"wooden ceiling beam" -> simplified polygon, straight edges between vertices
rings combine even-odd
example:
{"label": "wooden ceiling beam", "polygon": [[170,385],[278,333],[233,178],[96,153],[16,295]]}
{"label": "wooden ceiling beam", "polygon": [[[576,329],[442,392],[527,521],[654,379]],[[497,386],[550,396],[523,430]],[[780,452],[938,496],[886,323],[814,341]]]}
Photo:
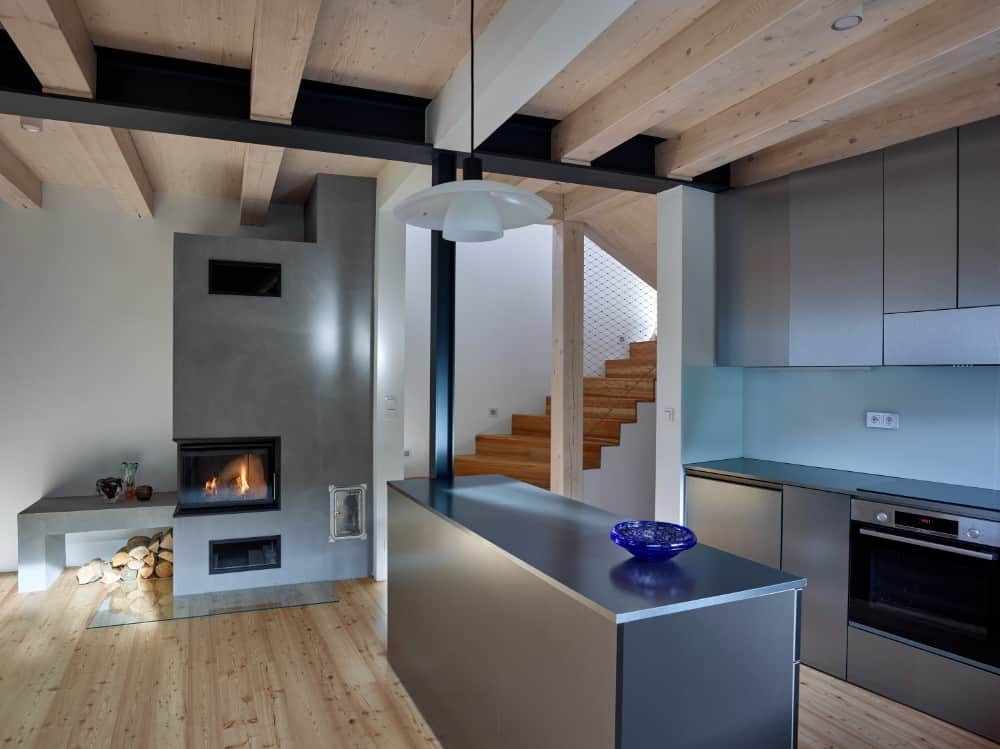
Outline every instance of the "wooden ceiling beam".
{"label": "wooden ceiling beam", "polygon": [[938,0],[866,38],[723,111],[657,147],[657,173],[688,179],[865,109],[906,88],[961,67],[1000,51],[1000,5],[994,0]]}
{"label": "wooden ceiling beam", "polygon": [[935,89],[910,97],[886,107],[833,123],[735,162],[732,167],[731,175],[734,186],[746,186],[782,176],[804,169],[879,150],[903,142],[944,130],[1000,115],[1000,70],[995,70],[964,79],[956,79],[955,74],[941,79]]}
{"label": "wooden ceiling beam", "polygon": [[[316,26],[322,0],[257,0],[251,66],[251,119],[289,125],[291,119]],[[259,225],[265,222],[274,191],[284,152],[282,147],[248,144],[244,156],[241,189],[241,223],[245,225]]]}
{"label": "wooden ceiling beam", "polygon": [[[96,92],[96,55],[81,14],[75,0],[0,0],[0,21],[40,81],[45,92],[92,99]],[[73,132],[102,176],[106,187],[110,190],[124,211],[138,217],[151,217],[153,212],[153,192],[147,174],[128,130],[97,126],[73,125]]]}
{"label": "wooden ceiling beam", "polygon": [[738,56],[750,45],[766,45],[771,39],[767,31],[791,15],[803,11],[812,0],[757,0],[753,2],[720,2],[650,54],[642,61],[561,121],[552,132],[552,155],[555,160],[589,162],[633,137],[650,129],[667,119],[672,111],[681,109],[700,93],[716,66],[727,58]]}
{"label": "wooden ceiling beam", "polygon": [[4,144],[0,142],[0,200],[14,207],[37,208],[42,207],[42,184],[38,177]]}
{"label": "wooden ceiling beam", "polygon": [[[507,0],[476,42],[475,67],[475,137],[477,146],[526,104],[625,11],[633,4],[634,0]],[[467,53],[427,110],[427,139],[436,148],[467,152],[469,148],[470,126],[470,57]]]}

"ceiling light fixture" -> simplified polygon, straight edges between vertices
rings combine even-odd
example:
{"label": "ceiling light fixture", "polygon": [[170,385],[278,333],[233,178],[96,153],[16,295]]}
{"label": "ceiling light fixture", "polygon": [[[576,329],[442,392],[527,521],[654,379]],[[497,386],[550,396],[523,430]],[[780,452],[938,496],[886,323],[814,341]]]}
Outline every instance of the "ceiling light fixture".
{"label": "ceiling light fixture", "polygon": [[446,182],[420,191],[399,203],[393,211],[396,218],[407,224],[427,229],[442,231],[446,240],[457,242],[485,242],[501,238],[505,230],[542,222],[552,214],[552,205],[537,195],[507,184],[482,179],[482,161],[475,156],[475,66],[474,0],[470,2],[470,155],[463,160],[463,180]]}
{"label": "ceiling light fixture", "polygon": [[855,8],[852,12],[837,19],[832,23],[831,28],[836,31],[847,31],[858,27],[864,21],[863,4]]}

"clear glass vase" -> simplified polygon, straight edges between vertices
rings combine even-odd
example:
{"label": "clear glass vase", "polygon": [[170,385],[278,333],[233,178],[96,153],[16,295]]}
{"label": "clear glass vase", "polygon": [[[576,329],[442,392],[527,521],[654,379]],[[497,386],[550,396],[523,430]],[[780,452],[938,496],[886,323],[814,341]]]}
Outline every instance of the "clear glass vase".
{"label": "clear glass vase", "polygon": [[136,497],[135,489],[136,485],[136,477],[139,466],[139,462],[123,462],[121,465],[121,476],[123,487],[125,500],[134,500]]}

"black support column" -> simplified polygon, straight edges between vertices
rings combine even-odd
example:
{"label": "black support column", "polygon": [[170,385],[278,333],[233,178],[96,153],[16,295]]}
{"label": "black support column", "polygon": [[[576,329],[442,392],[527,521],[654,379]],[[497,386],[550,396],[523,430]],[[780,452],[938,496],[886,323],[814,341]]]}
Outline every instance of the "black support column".
{"label": "black support column", "polygon": [[[430,400],[430,464],[429,469],[431,478],[450,478],[453,474],[454,444],[453,434],[454,412],[455,312],[455,243],[444,239],[441,231],[432,231],[431,243]],[[432,163],[432,181],[434,185],[456,181],[456,157],[453,152],[435,151]]]}

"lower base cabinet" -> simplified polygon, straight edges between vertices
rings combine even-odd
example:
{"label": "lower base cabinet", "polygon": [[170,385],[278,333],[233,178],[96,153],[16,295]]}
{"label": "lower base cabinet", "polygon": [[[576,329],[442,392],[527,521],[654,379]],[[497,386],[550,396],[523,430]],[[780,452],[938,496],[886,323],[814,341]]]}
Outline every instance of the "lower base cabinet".
{"label": "lower base cabinet", "polygon": [[846,678],[850,523],[850,496],[785,485],[783,489],[782,516],[782,544],[781,567],[784,571],[807,578],[807,586],[803,592],[801,639],[801,662],[841,679]]}
{"label": "lower base cabinet", "polygon": [[790,486],[777,489],[687,475],[685,499],[686,522],[702,543],[808,579],[803,595],[800,662],[839,678],[846,678],[850,523],[850,496]]}

